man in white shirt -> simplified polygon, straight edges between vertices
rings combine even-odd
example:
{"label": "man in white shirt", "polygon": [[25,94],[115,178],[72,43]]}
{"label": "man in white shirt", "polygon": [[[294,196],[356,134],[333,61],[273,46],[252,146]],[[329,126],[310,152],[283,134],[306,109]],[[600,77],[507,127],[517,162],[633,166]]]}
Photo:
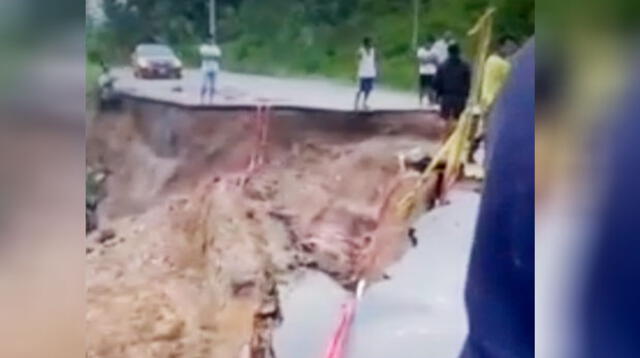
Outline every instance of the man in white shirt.
{"label": "man in white shirt", "polygon": [[368,99],[373,88],[375,80],[377,76],[377,67],[375,50],[372,44],[372,40],[368,37],[364,37],[363,44],[359,49],[358,54],[359,62],[358,67],[359,88],[355,100],[355,110],[359,109],[359,104],[362,95],[364,97],[361,108],[368,109]]}
{"label": "man in white shirt", "polygon": [[216,83],[217,75],[220,69],[220,64],[221,50],[215,43],[214,39],[210,38],[208,42],[204,44],[200,47],[201,65],[201,69],[203,76],[203,81],[201,89],[201,102],[204,102],[205,93],[209,92],[209,102],[212,102],[216,89]]}
{"label": "man in white shirt", "polygon": [[448,50],[451,45],[456,43],[452,33],[450,31],[446,31],[442,37],[435,42],[431,48],[431,50],[437,57],[438,61],[438,65],[442,65],[448,58]]}
{"label": "man in white shirt", "polygon": [[431,49],[433,43],[433,39],[429,38],[417,51],[418,66],[419,74],[419,103],[422,107],[424,98],[427,97],[429,105],[434,105],[436,102],[436,95],[434,85],[435,78],[438,67],[438,58],[434,52]]}

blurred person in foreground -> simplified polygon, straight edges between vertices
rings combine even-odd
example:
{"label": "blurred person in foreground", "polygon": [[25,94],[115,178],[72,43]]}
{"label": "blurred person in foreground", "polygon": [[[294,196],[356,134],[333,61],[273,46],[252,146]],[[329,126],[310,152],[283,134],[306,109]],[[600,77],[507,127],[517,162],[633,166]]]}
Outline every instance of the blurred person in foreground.
{"label": "blurred person in foreground", "polygon": [[487,176],[468,270],[465,296],[469,322],[469,333],[461,354],[460,358],[525,358],[534,357],[534,216],[535,190],[534,186],[535,134],[535,43],[531,39],[516,57],[512,76],[507,83],[494,111],[488,145]]}
{"label": "blurred person in foreground", "polygon": [[578,339],[579,347],[575,358],[631,358],[640,357],[640,267],[640,227],[638,223],[640,208],[640,191],[637,187],[637,176],[640,171],[640,152],[636,149],[640,138],[640,122],[638,118],[640,111],[640,68],[637,64],[640,59],[636,52],[635,65],[625,77],[629,84],[624,94],[616,102],[606,117],[609,121],[604,128],[599,128],[598,160],[593,168],[596,175],[603,177],[598,182],[605,185],[598,191],[600,199],[595,214],[595,226],[592,236],[594,240],[586,261],[587,269],[577,315],[579,335]]}
{"label": "blurred person in foreground", "polygon": [[426,42],[417,50],[419,81],[419,104],[421,108],[426,97],[428,106],[432,106],[436,104],[436,96],[434,84],[438,66],[438,58],[435,53],[431,49],[433,42],[433,38],[428,38]]}
{"label": "blurred person in foreground", "polygon": [[[355,101],[355,110],[362,108],[366,110],[369,109],[368,102],[369,96],[373,89],[377,75],[377,65],[376,52],[370,37],[364,37],[362,44],[358,51],[358,72],[359,88],[356,94]],[[360,107],[361,96],[362,98],[362,107]]]}
{"label": "blurred person in foreground", "polygon": [[222,54],[221,49],[215,44],[215,40],[212,36],[208,41],[200,47],[201,67],[203,78],[200,97],[201,103],[204,103],[205,96],[208,92],[208,98],[210,103],[212,102],[216,91],[217,78],[220,68],[220,58]]}
{"label": "blurred person in foreground", "polygon": [[[640,137],[640,70],[638,52],[630,62],[625,51],[595,52],[593,56],[579,57],[563,45],[552,44],[539,53],[537,73],[547,74],[536,80],[537,98],[551,97],[544,106],[539,106],[536,122],[536,207],[544,206],[536,212],[536,221],[543,230],[536,239],[536,330],[536,353],[552,358],[627,358],[640,357],[640,288],[640,228],[637,223],[640,210],[640,192],[637,188],[637,174],[640,170],[640,155],[636,149]],[[620,50],[629,48],[627,43],[605,37],[605,42],[589,41],[588,50],[605,47]],[[610,87],[601,80],[619,77],[621,81]],[[585,74],[601,77],[590,81],[591,87],[584,82]]]}
{"label": "blurred person in foreground", "polygon": [[465,108],[470,91],[471,79],[471,68],[469,64],[461,58],[461,50],[458,44],[449,45],[448,58],[437,70],[435,81],[435,87],[439,100],[441,108],[441,117],[447,121],[454,121],[458,119]]}

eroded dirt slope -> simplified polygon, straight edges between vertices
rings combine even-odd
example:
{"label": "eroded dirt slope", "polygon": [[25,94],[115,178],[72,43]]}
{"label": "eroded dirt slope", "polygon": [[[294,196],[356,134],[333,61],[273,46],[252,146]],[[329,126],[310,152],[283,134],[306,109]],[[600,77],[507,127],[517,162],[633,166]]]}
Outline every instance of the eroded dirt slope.
{"label": "eroded dirt slope", "polygon": [[94,125],[89,136],[89,167],[104,174],[105,198],[97,206],[98,229],[89,234],[87,261],[87,291],[88,357],[193,357],[248,358],[273,357],[271,334],[281,320],[277,290],[308,270],[321,270],[349,289],[358,278],[381,279],[386,267],[402,256],[409,244],[409,223],[400,222],[383,210],[389,197],[405,191],[415,182],[416,174],[400,170],[399,153],[432,153],[438,145],[439,122],[424,115],[394,120],[393,116],[374,118],[342,118],[335,114],[327,115],[325,123],[321,114],[240,111],[219,113],[191,113],[147,105],[102,118]]}

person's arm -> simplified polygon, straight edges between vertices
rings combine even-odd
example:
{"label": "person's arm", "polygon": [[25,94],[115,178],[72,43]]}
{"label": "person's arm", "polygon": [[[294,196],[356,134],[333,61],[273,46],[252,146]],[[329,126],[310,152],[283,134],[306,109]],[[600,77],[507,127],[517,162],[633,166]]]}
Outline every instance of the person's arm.
{"label": "person's arm", "polygon": [[416,56],[418,60],[420,63],[424,62],[427,58],[427,53],[424,48],[419,48],[417,51]]}
{"label": "person's arm", "polygon": [[443,70],[442,66],[437,66],[437,69],[434,82],[434,89],[436,93],[437,96],[440,97],[442,96],[443,80]]}
{"label": "person's arm", "polygon": [[381,67],[381,63],[378,58],[377,53],[377,51],[375,51],[374,54],[374,61],[376,72],[376,77],[379,78],[380,78],[382,74]]}
{"label": "person's arm", "polygon": [[471,82],[471,70],[470,66],[467,65],[463,74],[463,80],[462,78],[463,83],[465,96],[468,96],[470,92]]}

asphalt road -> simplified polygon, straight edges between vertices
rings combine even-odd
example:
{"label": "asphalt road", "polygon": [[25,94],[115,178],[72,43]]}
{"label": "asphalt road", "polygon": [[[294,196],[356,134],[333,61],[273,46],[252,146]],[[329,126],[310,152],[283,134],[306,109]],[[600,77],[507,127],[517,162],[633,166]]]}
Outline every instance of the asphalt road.
{"label": "asphalt road", "polygon": [[[351,110],[354,106],[354,98],[356,90],[356,81],[348,83],[320,78],[279,78],[257,75],[223,72],[219,74],[218,83],[219,94],[213,100],[213,105],[254,105],[260,103],[269,103],[273,105],[289,105],[327,109]],[[147,97],[187,104],[201,104],[200,89],[202,79],[201,72],[195,69],[185,69],[182,80],[158,79],[136,79],[130,68],[117,68],[112,72],[117,79],[116,88],[121,91]],[[372,94],[370,100],[370,107],[374,110],[418,110],[417,95],[413,93],[398,91],[377,87]]]}
{"label": "asphalt road", "polygon": [[[450,192],[451,203],[422,216],[415,225],[419,245],[413,249],[397,264],[388,271],[391,277],[388,281],[377,283],[366,292],[359,306],[351,337],[349,358],[388,358],[392,357],[413,358],[456,358],[459,354],[468,329],[464,303],[464,285],[479,203],[480,195],[472,191],[463,189]],[[280,358],[318,358],[323,356],[329,339],[338,322],[340,307],[346,300],[346,293],[328,278],[318,274],[308,276],[288,293],[283,293],[282,307],[285,320],[275,334],[276,355]],[[321,299],[317,292],[322,292]]]}

